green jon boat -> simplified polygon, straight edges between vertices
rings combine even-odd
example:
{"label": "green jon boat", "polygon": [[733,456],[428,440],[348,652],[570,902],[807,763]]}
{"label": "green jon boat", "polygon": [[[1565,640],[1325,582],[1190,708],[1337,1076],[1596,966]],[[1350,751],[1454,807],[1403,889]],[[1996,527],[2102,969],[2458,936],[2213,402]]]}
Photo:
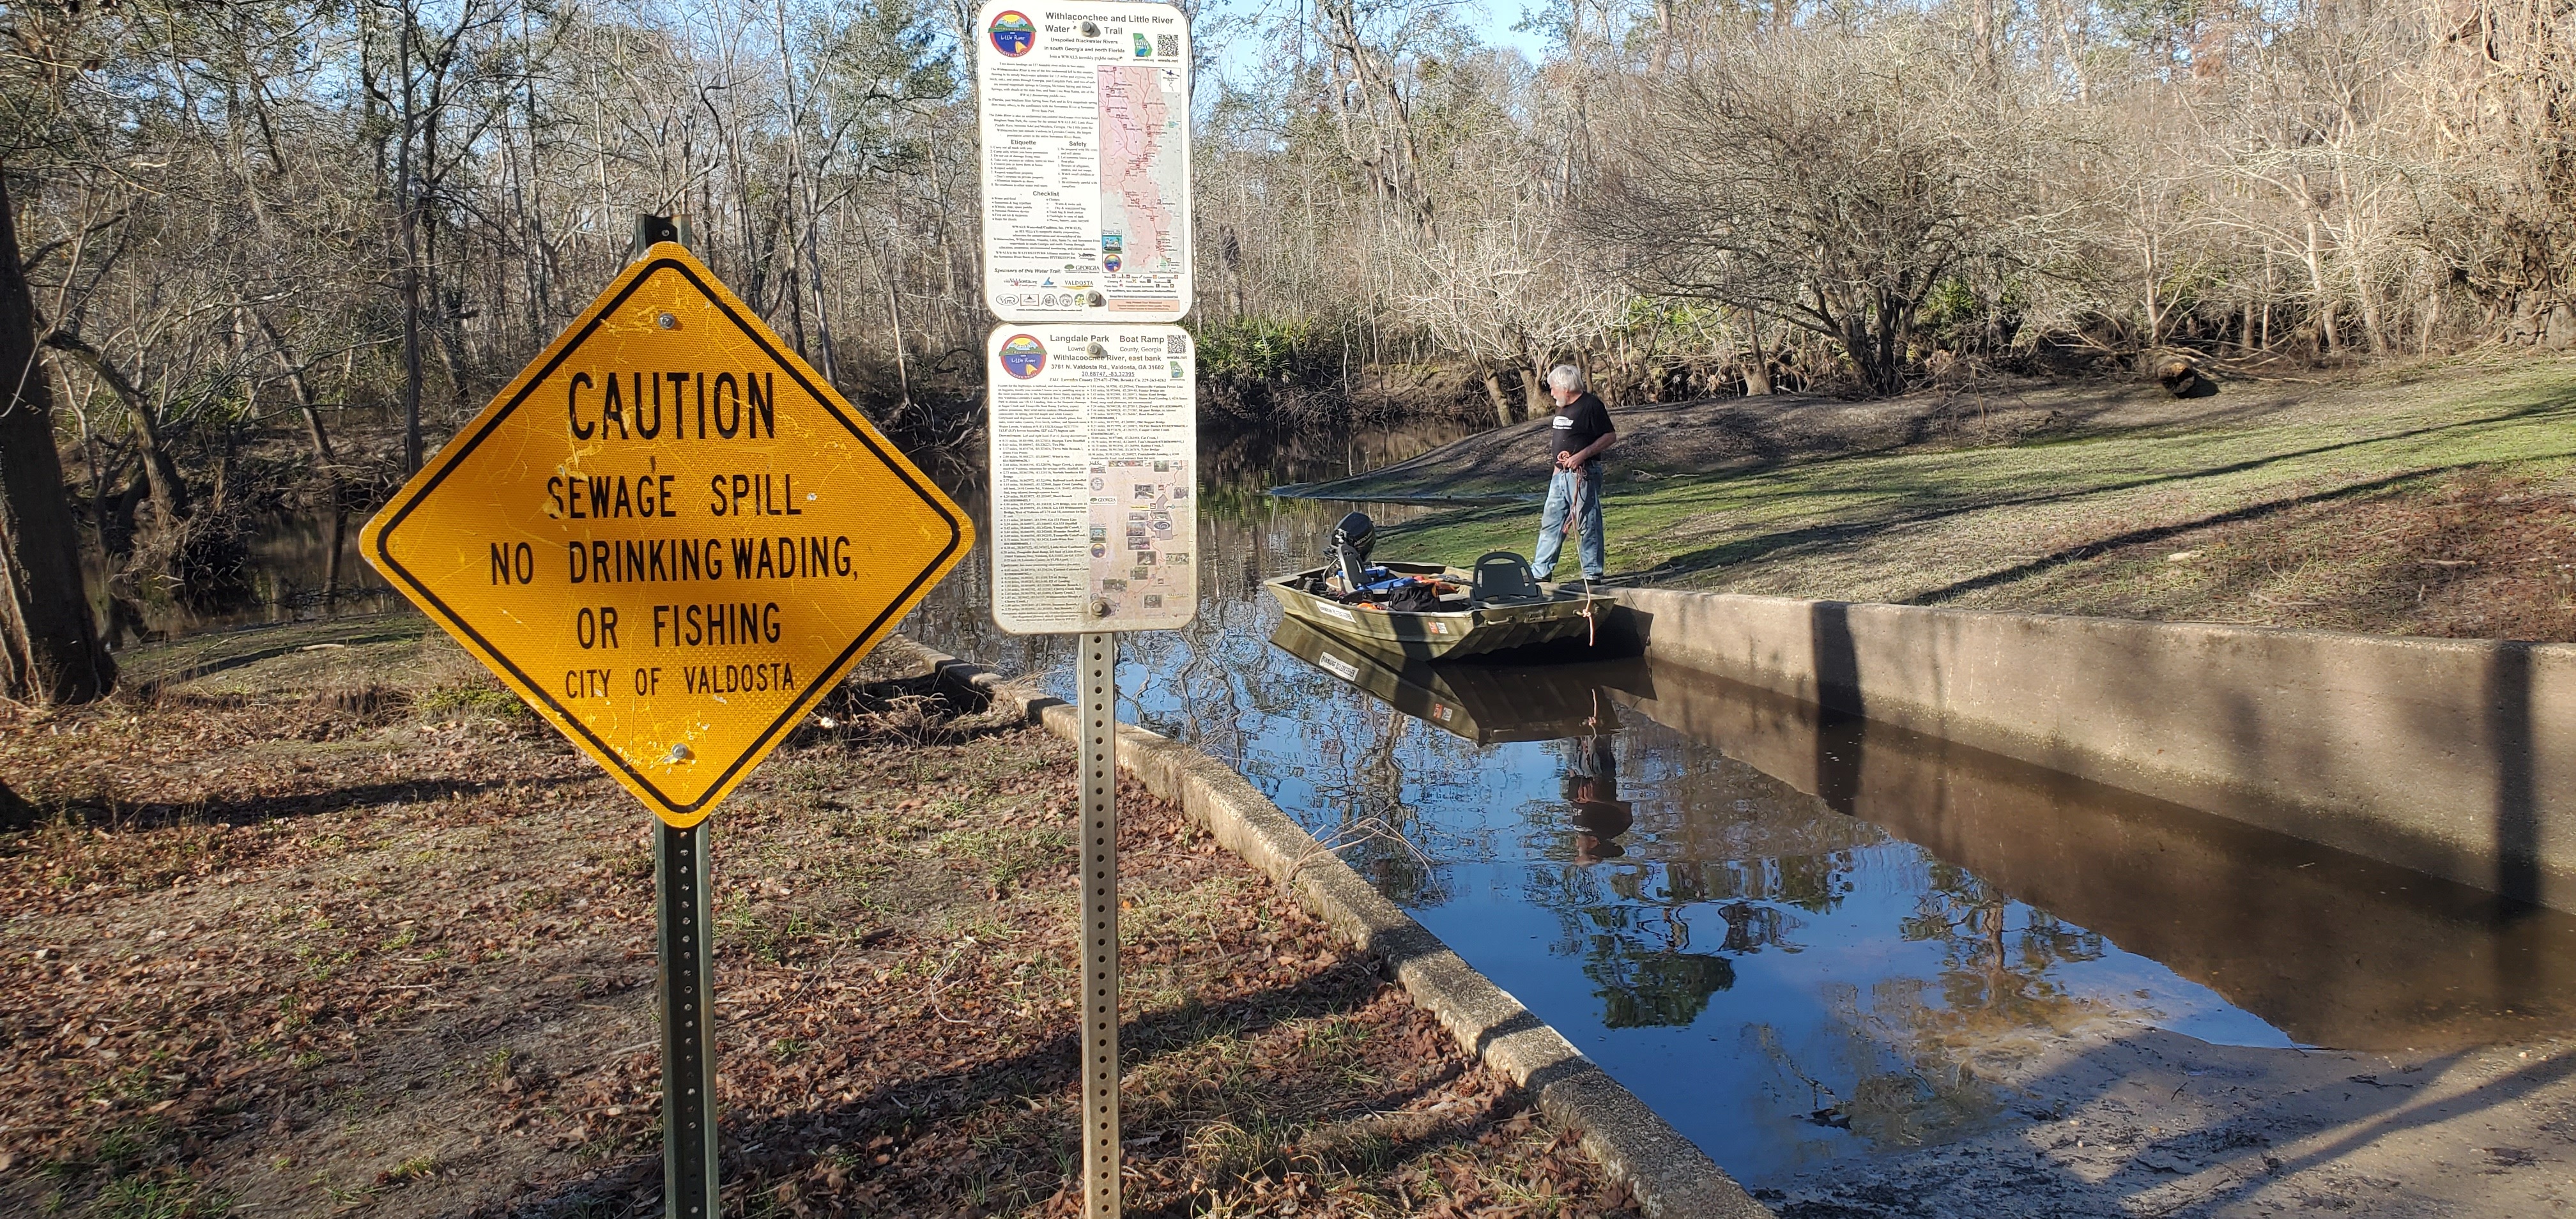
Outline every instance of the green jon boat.
{"label": "green jon boat", "polygon": [[1422,659],[1454,659],[1571,640],[1589,646],[1597,641],[1615,603],[1612,597],[1529,580],[1516,555],[1511,557],[1522,578],[1512,581],[1488,555],[1475,574],[1442,565],[1388,561],[1369,564],[1397,576],[1428,576],[1460,586],[1435,610],[1394,610],[1379,605],[1347,603],[1328,594],[1335,569],[1325,565],[1263,582],[1289,616],[1354,644]]}

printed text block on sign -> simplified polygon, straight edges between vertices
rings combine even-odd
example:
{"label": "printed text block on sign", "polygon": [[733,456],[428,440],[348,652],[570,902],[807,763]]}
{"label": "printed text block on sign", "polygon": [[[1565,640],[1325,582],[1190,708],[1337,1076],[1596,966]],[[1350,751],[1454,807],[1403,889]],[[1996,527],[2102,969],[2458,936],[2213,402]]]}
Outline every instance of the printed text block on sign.
{"label": "printed text block on sign", "polygon": [[988,338],[989,436],[992,479],[993,613],[1002,629],[1021,634],[1177,629],[1195,617],[1200,559],[1196,518],[1195,354],[1190,336],[1178,326],[1055,325],[1001,326]]}

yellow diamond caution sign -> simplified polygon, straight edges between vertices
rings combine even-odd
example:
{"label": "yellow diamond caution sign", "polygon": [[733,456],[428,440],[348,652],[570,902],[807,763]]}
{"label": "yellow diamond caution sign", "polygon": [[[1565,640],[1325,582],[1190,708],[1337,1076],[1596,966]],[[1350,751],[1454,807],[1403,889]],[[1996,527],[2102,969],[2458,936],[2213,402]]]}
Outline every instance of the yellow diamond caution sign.
{"label": "yellow diamond caution sign", "polygon": [[972,528],[965,515],[679,244],[655,244],[416,475],[362,531],[362,552],[396,586],[667,822],[685,829],[706,815],[971,548]]}

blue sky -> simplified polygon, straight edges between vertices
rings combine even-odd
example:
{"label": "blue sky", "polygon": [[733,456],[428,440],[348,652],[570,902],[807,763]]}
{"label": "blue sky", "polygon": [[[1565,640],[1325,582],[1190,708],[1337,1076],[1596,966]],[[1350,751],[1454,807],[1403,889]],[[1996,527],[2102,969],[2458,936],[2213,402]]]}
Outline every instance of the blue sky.
{"label": "blue sky", "polygon": [[[1516,47],[1533,63],[1543,61],[1547,49],[1545,40],[1536,33],[1514,31],[1512,27],[1521,21],[1526,0],[1465,0],[1454,9],[1456,18],[1480,37],[1486,44],[1497,47]],[[1258,54],[1257,40],[1243,39],[1235,45],[1222,48],[1218,71],[1241,66],[1247,62],[1243,57]],[[1263,7],[1262,0],[1234,0],[1250,9]],[[1203,14],[1223,10],[1226,5],[1208,5],[1199,9]]]}
{"label": "blue sky", "polygon": [[1459,16],[1489,44],[1499,47],[1516,46],[1534,63],[1543,59],[1546,48],[1541,38],[1535,33],[1515,32],[1511,27],[1520,21],[1523,8],[1522,0],[1475,0],[1461,8]]}

